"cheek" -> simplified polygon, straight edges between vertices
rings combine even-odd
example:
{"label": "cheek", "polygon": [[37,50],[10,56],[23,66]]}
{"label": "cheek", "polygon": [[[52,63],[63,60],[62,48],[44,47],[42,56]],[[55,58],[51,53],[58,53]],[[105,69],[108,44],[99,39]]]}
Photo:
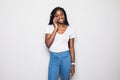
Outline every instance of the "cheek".
{"label": "cheek", "polygon": [[63,18],[63,21],[65,21],[65,18]]}
{"label": "cheek", "polygon": [[65,17],[63,17],[63,18],[65,22]]}
{"label": "cheek", "polygon": [[62,16],[63,19],[65,19],[65,16]]}

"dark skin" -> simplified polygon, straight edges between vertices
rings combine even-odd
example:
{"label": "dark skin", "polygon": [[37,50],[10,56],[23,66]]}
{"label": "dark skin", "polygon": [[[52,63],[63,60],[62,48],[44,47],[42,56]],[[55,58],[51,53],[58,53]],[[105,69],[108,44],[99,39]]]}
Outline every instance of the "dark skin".
{"label": "dark skin", "polygon": [[[54,16],[55,16],[53,20],[54,29],[52,33],[53,34],[46,34],[45,37],[45,42],[47,47],[49,48],[53,42],[55,38],[56,33],[63,34],[67,28],[67,27],[64,23],[65,19],[64,14],[61,10],[57,10]],[[69,47],[71,59],[71,62],[75,62],[75,57],[74,44],[74,38],[70,38],[72,39],[69,39]],[[70,71],[71,75],[69,76],[73,76],[75,72],[75,65],[71,65],[71,70]]]}

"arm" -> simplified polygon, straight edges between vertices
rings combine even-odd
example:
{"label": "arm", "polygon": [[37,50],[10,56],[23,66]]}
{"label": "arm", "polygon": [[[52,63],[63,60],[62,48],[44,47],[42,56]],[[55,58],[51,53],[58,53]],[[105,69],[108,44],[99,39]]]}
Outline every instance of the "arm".
{"label": "arm", "polygon": [[[72,39],[69,39],[69,46],[71,59],[71,63],[75,63],[75,56],[74,43],[74,38],[70,38]],[[71,65],[71,71],[70,69],[71,76],[73,76],[75,72],[75,65]]]}
{"label": "arm", "polygon": [[53,34],[46,34],[45,37],[45,43],[48,48],[50,47],[54,40],[57,30],[55,28],[53,32],[51,33]]}
{"label": "arm", "polygon": [[71,62],[74,63],[75,63],[75,57],[74,44],[74,38],[70,38],[72,39],[69,39],[69,47],[71,58]]}
{"label": "arm", "polygon": [[48,48],[50,47],[54,40],[56,33],[58,29],[57,20],[56,16],[53,20],[54,29],[52,33],[53,34],[46,34],[45,37],[45,43]]}

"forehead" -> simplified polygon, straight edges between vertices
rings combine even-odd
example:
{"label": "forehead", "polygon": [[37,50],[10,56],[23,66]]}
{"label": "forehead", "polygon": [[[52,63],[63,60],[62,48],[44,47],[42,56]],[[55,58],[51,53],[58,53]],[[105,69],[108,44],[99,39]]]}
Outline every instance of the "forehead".
{"label": "forehead", "polygon": [[58,9],[55,13],[56,14],[62,14],[60,13],[64,14],[62,10]]}

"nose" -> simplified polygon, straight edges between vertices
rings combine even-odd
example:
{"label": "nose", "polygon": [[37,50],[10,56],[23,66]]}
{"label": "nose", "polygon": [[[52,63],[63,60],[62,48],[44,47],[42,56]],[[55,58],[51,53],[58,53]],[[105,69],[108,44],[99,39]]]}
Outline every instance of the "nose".
{"label": "nose", "polygon": [[59,16],[58,19],[63,19],[63,17],[61,16]]}

